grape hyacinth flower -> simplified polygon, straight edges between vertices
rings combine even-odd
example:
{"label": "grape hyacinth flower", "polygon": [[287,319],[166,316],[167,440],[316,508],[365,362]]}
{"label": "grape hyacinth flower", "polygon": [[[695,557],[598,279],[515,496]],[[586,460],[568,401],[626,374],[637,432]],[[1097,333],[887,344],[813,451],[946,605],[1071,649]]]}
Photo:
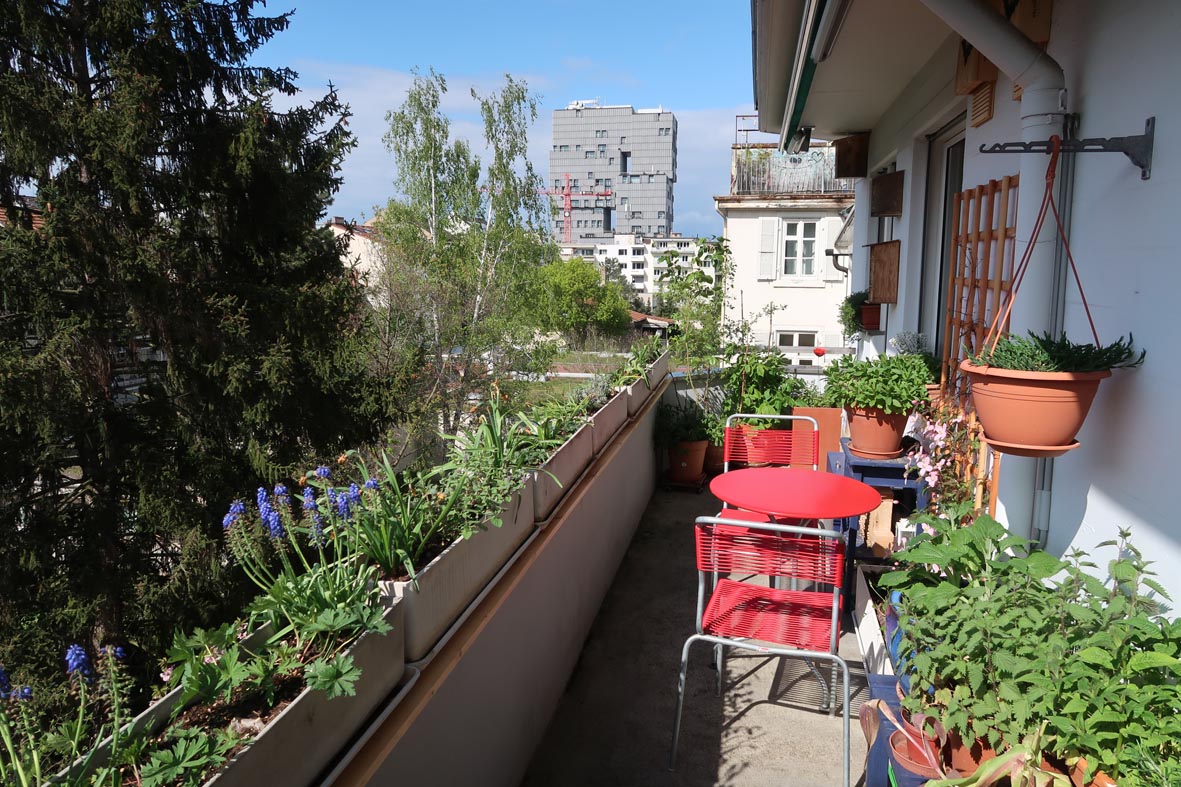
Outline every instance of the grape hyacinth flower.
{"label": "grape hyacinth flower", "polygon": [[269,535],[275,539],[281,538],[284,533],[281,520],[279,514],[272,506],[265,488],[259,487],[257,491],[257,505],[260,519],[267,529]]}
{"label": "grape hyacinth flower", "polygon": [[245,504],[240,500],[235,500],[231,505],[228,512],[223,519],[223,529],[227,530],[234,525],[245,512]]}
{"label": "grape hyacinth flower", "polygon": [[349,485],[348,496],[350,503],[355,504],[359,503],[361,499],[360,489],[356,483],[353,483]]}
{"label": "grape hyacinth flower", "polygon": [[328,479],[331,474],[330,468],[326,466],[320,466],[315,469],[315,475],[319,478],[324,479]]}
{"label": "grape hyacinth flower", "polygon": [[32,699],[33,695],[33,691],[31,687],[26,685],[22,687],[19,691],[14,694],[19,701],[28,701]]}
{"label": "grape hyacinth flower", "polygon": [[364,482],[363,487],[369,490],[377,490],[379,486],[379,482],[374,478],[370,478]]}
{"label": "grape hyacinth flower", "polygon": [[313,488],[305,488],[302,506],[304,511],[310,514],[312,521],[312,536],[311,541],[314,546],[323,546],[324,542],[323,531],[323,517],[320,515]]}
{"label": "grape hyacinth flower", "polygon": [[84,676],[90,676],[91,670],[89,658],[84,649],[79,644],[71,644],[67,650],[65,656],[67,667],[67,673],[78,673]]}
{"label": "grape hyacinth flower", "polygon": [[336,499],[336,505],[337,511],[341,520],[346,522],[350,519],[351,513],[351,500],[349,495],[345,494],[339,494]]}
{"label": "grape hyacinth flower", "polygon": [[276,484],[273,491],[276,503],[279,505],[285,505],[289,504],[289,497],[287,487],[280,483],[281,484]]}

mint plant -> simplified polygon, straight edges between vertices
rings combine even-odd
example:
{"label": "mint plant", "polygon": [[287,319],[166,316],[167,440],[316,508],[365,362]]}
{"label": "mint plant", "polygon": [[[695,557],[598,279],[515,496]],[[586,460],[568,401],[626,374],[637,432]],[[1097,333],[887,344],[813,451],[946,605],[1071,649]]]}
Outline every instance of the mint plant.
{"label": "mint plant", "polygon": [[826,391],[839,406],[862,409],[879,409],[888,414],[910,413],[917,403],[928,399],[926,385],[933,381],[930,372],[920,356],[912,355],[880,356],[873,360],[858,360],[848,357],[840,358],[824,370],[827,381]]}

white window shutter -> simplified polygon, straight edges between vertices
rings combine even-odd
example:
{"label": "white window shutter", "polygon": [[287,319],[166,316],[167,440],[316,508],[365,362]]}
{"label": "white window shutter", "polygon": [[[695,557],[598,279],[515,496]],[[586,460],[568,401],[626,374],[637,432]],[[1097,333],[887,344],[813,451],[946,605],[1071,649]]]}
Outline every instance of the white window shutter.
{"label": "white window shutter", "polygon": [[760,217],[760,239],[758,272],[757,279],[762,280],[774,280],[779,254],[778,241],[778,231],[779,219],[774,217]]}

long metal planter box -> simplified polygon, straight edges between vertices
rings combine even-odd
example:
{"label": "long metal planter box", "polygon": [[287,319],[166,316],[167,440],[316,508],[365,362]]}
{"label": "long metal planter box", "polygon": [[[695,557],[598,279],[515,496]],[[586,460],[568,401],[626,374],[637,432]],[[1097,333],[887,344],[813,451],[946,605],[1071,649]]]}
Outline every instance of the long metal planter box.
{"label": "long metal planter box", "polygon": [[207,787],[252,787],[265,784],[311,784],[323,772],[375,709],[386,701],[403,676],[405,665],[403,612],[401,604],[396,603],[386,612],[385,619],[393,629],[384,635],[370,633],[363,636],[348,651],[361,674],[355,686],[355,695],[330,699],[323,691],[307,688],[264,728],[257,738],[229,761],[223,769],[205,783]]}
{"label": "long metal planter box", "polygon": [[538,523],[547,519],[589,464],[593,457],[593,443],[592,428],[590,424],[586,424],[573,434],[566,442],[561,445],[539,470],[533,473],[534,481],[533,499],[534,503],[534,518]]}
{"label": "long metal planter box", "polygon": [[524,486],[506,505],[503,511],[501,527],[490,527],[467,540],[457,539],[417,574],[416,580],[384,583],[388,596],[402,600],[405,620],[406,662],[411,663],[422,659],[526,539],[534,527],[533,478],[528,476]]}
{"label": "long metal planter box", "polygon": [[595,456],[601,454],[606,447],[623,426],[628,416],[628,398],[625,392],[616,393],[602,408],[590,416],[592,428],[593,451]]}

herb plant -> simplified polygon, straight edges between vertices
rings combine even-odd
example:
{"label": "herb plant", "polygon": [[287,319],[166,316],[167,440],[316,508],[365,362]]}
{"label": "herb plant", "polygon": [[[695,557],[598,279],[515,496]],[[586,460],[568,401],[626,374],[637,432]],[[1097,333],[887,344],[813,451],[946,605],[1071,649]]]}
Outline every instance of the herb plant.
{"label": "herb plant", "polygon": [[932,380],[930,373],[920,355],[895,355],[860,361],[844,356],[825,369],[827,395],[840,406],[861,409],[879,409],[888,414],[909,413],[917,403],[928,399],[926,387]]}
{"label": "herb plant", "polygon": [[869,291],[859,291],[852,293],[841,302],[838,312],[838,320],[842,326],[843,333],[847,338],[864,331],[860,315],[860,308],[868,302]]}
{"label": "herb plant", "polygon": [[1016,371],[1049,372],[1091,372],[1139,366],[1144,360],[1147,351],[1135,352],[1132,336],[1122,337],[1111,344],[1101,347],[1087,343],[1079,344],[1071,342],[1064,334],[1056,338],[1047,333],[1040,335],[1030,332],[1028,337],[1008,335],[1001,338],[996,345],[970,357],[972,364]]}
{"label": "herb plant", "polygon": [[691,442],[709,439],[702,410],[695,402],[684,402],[672,405],[661,402],[658,407],[654,435],[657,446],[669,446],[684,442]]}

